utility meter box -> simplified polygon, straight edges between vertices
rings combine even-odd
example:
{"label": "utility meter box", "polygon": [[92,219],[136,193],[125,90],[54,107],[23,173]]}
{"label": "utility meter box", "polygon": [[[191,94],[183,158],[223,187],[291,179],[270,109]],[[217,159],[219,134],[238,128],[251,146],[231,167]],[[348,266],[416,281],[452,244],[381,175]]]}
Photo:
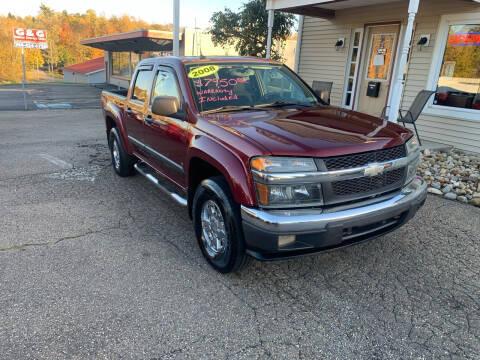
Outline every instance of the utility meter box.
{"label": "utility meter box", "polygon": [[370,81],[368,84],[367,89],[367,93],[366,95],[370,97],[378,97],[379,95],[380,88],[381,84],[380,82]]}

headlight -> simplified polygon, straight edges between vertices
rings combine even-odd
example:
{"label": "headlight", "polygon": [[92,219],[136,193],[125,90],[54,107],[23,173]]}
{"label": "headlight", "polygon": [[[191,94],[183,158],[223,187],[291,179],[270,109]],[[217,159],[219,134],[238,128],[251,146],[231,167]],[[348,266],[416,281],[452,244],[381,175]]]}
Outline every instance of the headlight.
{"label": "headlight", "polygon": [[268,207],[272,208],[308,206],[323,205],[323,198],[320,184],[308,184],[268,185],[260,183],[256,183],[257,197],[259,204],[263,207]]}
{"label": "headlight", "polygon": [[406,146],[407,155],[408,155],[416,151],[420,151],[418,150],[420,149],[419,142],[416,136],[415,135],[407,141]]}
{"label": "headlight", "polygon": [[[420,148],[418,140],[416,136],[414,135],[411,139],[407,141],[406,146],[407,157],[408,156],[413,157],[412,161],[409,164],[407,168],[407,174],[405,184],[409,183],[414,179],[420,159],[420,154],[419,152]],[[417,153],[419,154],[415,157],[414,153],[418,152]]]}
{"label": "headlight", "polygon": [[308,172],[317,171],[317,168],[313,159],[311,158],[304,158],[282,157],[272,157],[269,156],[265,157],[256,157],[251,160],[251,165],[252,169],[268,173],[276,173],[299,172]]}
{"label": "headlight", "polygon": [[[268,208],[285,208],[296,207],[317,206],[323,204],[323,195],[320,183],[314,184],[283,184],[279,183],[271,184],[267,184],[258,177],[254,176],[257,199],[260,206]],[[309,158],[277,157],[256,157],[251,160],[251,168],[257,175],[260,173],[280,173],[285,174],[303,172],[316,172],[317,168],[313,159]]]}

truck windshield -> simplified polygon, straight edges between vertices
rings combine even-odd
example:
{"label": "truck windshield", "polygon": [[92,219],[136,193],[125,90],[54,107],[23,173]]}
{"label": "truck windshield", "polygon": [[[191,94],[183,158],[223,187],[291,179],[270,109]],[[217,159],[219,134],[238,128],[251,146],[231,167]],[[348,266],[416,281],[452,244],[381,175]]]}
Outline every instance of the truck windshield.
{"label": "truck windshield", "polygon": [[291,105],[304,106],[311,106],[319,104],[317,98],[300,80],[294,73],[284,66],[271,64],[245,63],[203,63],[186,65],[186,71],[194,99],[199,112],[233,111],[256,108],[278,107]]}

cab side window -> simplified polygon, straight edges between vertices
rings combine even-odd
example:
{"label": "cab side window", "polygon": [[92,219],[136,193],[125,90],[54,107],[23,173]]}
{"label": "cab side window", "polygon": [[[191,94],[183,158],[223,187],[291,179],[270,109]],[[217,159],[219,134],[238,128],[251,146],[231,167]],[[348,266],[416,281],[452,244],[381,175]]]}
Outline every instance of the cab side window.
{"label": "cab side window", "polygon": [[180,98],[180,94],[178,89],[177,82],[175,76],[171,71],[167,70],[158,70],[153,90],[151,100],[158,96],[167,96],[176,97],[181,104]]}
{"label": "cab side window", "polygon": [[152,75],[152,70],[140,70],[137,74],[135,81],[134,88],[132,96],[132,100],[143,102],[147,102],[147,95],[148,89],[151,85]]}

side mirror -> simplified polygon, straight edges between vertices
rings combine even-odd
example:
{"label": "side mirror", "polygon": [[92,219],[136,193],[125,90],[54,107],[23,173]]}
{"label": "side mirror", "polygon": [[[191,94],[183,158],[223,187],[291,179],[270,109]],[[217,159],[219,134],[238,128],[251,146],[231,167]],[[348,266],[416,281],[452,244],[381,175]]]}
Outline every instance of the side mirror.
{"label": "side mirror", "polygon": [[153,99],[152,106],[152,113],[157,115],[164,116],[170,116],[177,113],[179,110],[179,102],[176,97],[166,96],[158,96]]}

